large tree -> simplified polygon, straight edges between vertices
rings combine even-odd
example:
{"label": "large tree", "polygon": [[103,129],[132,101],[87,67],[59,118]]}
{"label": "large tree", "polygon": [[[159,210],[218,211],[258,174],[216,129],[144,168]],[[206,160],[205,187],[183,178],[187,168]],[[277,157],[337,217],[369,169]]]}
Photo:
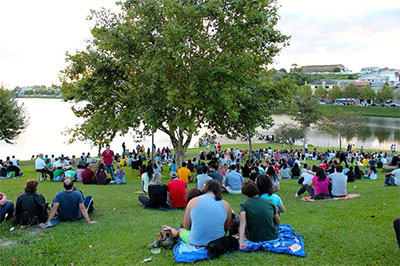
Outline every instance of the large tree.
{"label": "large tree", "polygon": [[346,85],[343,92],[343,96],[346,98],[358,98],[359,96],[359,91],[358,87],[353,84],[354,83],[350,83]]}
{"label": "large tree", "polygon": [[347,112],[342,109],[343,108],[339,108],[333,113],[324,114],[318,121],[317,124],[317,128],[321,131],[338,137],[340,152],[342,149],[342,138],[345,136],[350,138],[352,136],[357,135],[357,132],[364,130],[362,126],[362,116],[358,115],[353,112]]}
{"label": "large tree", "polygon": [[318,86],[315,90],[314,93],[314,97],[319,99],[323,99],[327,98],[328,94],[328,90],[322,86]]}
{"label": "large tree", "polygon": [[332,89],[329,92],[329,98],[332,100],[340,98],[343,96],[343,91],[338,87],[340,86],[334,85]]}
{"label": "large tree", "polygon": [[371,100],[375,99],[376,95],[376,93],[374,89],[369,85],[365,85],[360,89],[360,93],[359,95],[361,99],[370,100]]}
{"label": "large tree", "polygon": [[377,96],[376,97],[380,102],[384,102],[390,99],[393,99],[394,97],[394,92],[392,88],[387,84],[384,84],[382,88],[377,92]]}
{"label": "large tree", "polygon": [[289,144],[289,147],[291,150],[296,140],[304,139],[305,138],[305,134],[306,132],[302,126],[292,123],[284,123],[275,129],[274,133],[276,137],[276,139],[280,142]]}
{"label": "large tree", "polygon": [[3,85],[0,85],[0,140],[3,140],[7,143],[12,144],[15,138],[20,134],[21,134],[28,124],[28,118],[23,104],[18,104],[18,103],[13,92],[5,89]]}
{"label": "large tree", "polygon": [[[85,119],[81,129],[96,116],[104,116],[104,123],[111,123],[112,131],[124,133],[130,128],[146,135],[159,129],[169,136],[173,144],[178,166],[180,164],[193,136],[201,127],[206,126],[223,134],[229,131],[228,122],[237,121],[241,117],[240,111],[257,101],[257,92],[260,87],[269,92],[270,102],[280,100],[281,94],[274,94],[274,87],[266,84],[264,78],[266,66],[272,63],[274,57],[287,42],[289,38],[276,29],[278,18],[276,2],[268,0],[254,1],[222,1],[128,0],[120,3],[121,13],[114,13],[104,10],[92,13],[91,17],[95,24],[92,30],[93,37],[89,42],[87,49],[66,57],[69,65],[62,73],[62,90],[65,99],[78,103],[74,110],[76,115]],[[255,107],[264,110],[268,104],[260,104]]]}

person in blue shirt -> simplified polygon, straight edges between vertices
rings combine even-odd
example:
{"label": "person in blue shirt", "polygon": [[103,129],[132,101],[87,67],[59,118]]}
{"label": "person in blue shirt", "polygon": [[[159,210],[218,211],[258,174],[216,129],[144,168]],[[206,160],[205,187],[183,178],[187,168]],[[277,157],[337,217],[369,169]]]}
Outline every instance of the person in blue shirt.
{"label": "person in blue shirt", "polygon": [[[88,211],[93,205],[93,200],[91,196],[89,196],[84,199],[81,191],[75,189],[72,179],[66,178],[63,183],[64,190],[57,193],[53,201],[53,204],[51,209],[46,223],[39,224],[40,227],[44,229],[45,228],[54,226],[62,221],[73,221],[78,220],[84,217],[89,224],[94,224],[98,222],[93,221],[89,218]],[[57,211],[57,218],[55,216]]]}
{"label": "person in blue shirt", "polygon": [[273,185],[272,178],[269,176],[265,174],[261,174],[257,176],[256,183],[258,190],[260,198],[271,199],[274,204],[277,208],[280,213],[284,212],[285,208],[281,199],[278,195],[273,193]]}
{"label": "person in blue shirt", "polygon": [[241,194],[241,189],[242,185],[244,182],[244,180],[242,176],[237,170],[237,166],[233,164],[233,165],[230,166],[230,172],[226,175],[224,185],[229,194]]}

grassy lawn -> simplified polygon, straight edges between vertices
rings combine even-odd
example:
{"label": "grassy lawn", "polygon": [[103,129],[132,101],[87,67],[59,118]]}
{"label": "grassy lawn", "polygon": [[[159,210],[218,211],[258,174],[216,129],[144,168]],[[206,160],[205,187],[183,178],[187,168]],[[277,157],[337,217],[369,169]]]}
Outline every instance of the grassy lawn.
{"label": "grassy lawn", "polygon": [[[391,107],[369,106],[365,107],[361,106],[352,106],[332,105],[318,105],[318,111],[319,111],[324,114],[325,113],[331,113],[335,112],[339,108],[343,109],[345,111],[359,113],[360,115],[367,116],[385,117],[400,118],[400,108],[398,107]],[[292,111],[294,109],[290,108],[285,109],[277,110],[276,113],[287,113]]]}
{"label": "grassy lawn", "polygon": [[[90,217],[99,223],[91,226],[83,220],[76,222],[63,222],[55,227],[43,230],[30,227],[18,228],[10,233],[9,229],[13,226],[9,221],[0,225],[0,265],[8,265],[13,262],[22,265],[67,265],[71,263],[78,265],[98,264],[103,265],[139,265],[143,259],[151,257],[152,261],[147,265],[174,265],[173,251],[163,249],[159,255],[153,255],[147,247],[155,238],[162,224],[179,226],[183,218],[183,211],[172,211],[166,212],[144,209],[138,205],[137,196],[133,192],[140,189],[141,185],[136,173],[126,168],[128,184],[119,186],[115,185],[102,186],[75,184],[85,194],[94,196],[96,210]],[[213,261],[202,261],[198,265],[264,265],[268,264],[283,265],[399,265],[400,255],[396,241],[392,223],[395,218],[400,216],[400,187],[382,187],[383,175],[380,171],[377,181],[363,180],[348,184],[348,193],[358,193],[362,196],[356,199],[318,202],[303,202],[292,196],[298,189],[297,180],[282,180],[279,193],[286,207],[286,212],[281,215],[282,223],[290,224],[294,228],[294,232],[303,236],[305,245],[306,258],[263,252],[246,253],[236,252]],[[17,179],[0,179],[0,190],[8,195],[8,199],[15,201],[18,195],[22,192],[27,179],[36,177],[33,166],[23,166],[24,177]],[[45,196],[47,201],[51,201],[57,191],[62,190],[62,183],[41,182],[38,191]],[[224,199],[228,201],[237,214],[239,208],[239,203],[246,198],[241,195],[224,195]],[[165,166],[163,182],[167,182],[168,170]]]}

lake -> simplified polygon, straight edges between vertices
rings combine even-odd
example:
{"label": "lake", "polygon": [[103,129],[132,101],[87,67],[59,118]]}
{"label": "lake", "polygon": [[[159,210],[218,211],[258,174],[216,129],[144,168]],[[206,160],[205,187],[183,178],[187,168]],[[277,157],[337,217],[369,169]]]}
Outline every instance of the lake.
{"label": "lake", "polygon": [[[15,140],[15,145],[8,144],[3,141],[0,142],[0,158],[4,159],[8,156],[14,155],[21,160],[26,160],[39,153],[58,156],[62,154],[69,156],[74,155],[78,156],[84,152],[89,152],[93,155],[97,155],[97,147],[92,147],[90,143],[80,142],[76,142],[68,144],[69,137],[63,134],[68,127],[73,127],[81,121],[73,114],[71,108],[72,104],[64,102],[59,99],[28,99],[26,98],[17,100],[24,104],[29,116],[29,125],[23,133]],[[399,150],[400,147],[400,118],[365,117],[364,130],[356,137],[349,139],[343,138],[343,146],[349,143],[353,144],[357,147],[363,146],[367,149],[390,149],[391,144],[395,143]],[[338,147],[338,142],[337,138],[321,133],[316,130],[311,128],[307,134],[309,144],[325,147]],[[111,144],[111,148],[117,153],[122,153],[122,143],[125,142],[128,149],[131,150],[137,145],[131,132],[124,136],[117,136]],[[155,135],[155,142],[157,147],[172,146],[168,136],[165,133],[157,131]],[[267,131],[261,131],[262,134],[273,134],[274,129],[280,124],[291,121],[289,115],[273,115],[275,126]],[[139,142],[147,147],[151,147],[151,136]],[[233,143],[238,141],[231,140],[219,137],[216,139],[222,143]],[[191,141],[191,147],[195,146],[198,140],[198,135]],[[200,130],[200,136],[209,130],[204,128]]]}

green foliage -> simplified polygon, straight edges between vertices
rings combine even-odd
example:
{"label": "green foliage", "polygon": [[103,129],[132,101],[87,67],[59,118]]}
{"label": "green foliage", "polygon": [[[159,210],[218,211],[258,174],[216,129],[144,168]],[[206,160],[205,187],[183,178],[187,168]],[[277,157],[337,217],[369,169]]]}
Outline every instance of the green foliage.
{"label": "green foliage", "polygon": [[354,83],[350,83],[346,85],[343,92],[343,97],[348,98],[358,98],[359,96],[359,91],[358,87],[353,84]]}
{"label": "green foliage", "polygon": [[[278,18],[276,1],[208,1],[204,2],[192,1],[155,0],[151,1],[128,0],[119,4],[123,12],[116,14],[104,10],[92,13],[91,19],[96,22],[92,32],[93,38],[86,50],[66,57],[70,65],[63,71],[62,90],[64,98],[81,104],[73,109],[77,116],[86,119],[80,127],[82,133],[88,128],[100,131],[105,129],[85,125],[90,124],[96,125],[95,117],[103,117],[107,127],[111,128],[109,138],[113,137],[112,132],[126,133],[129,128],[133,128],[140,134],[147,135],[158,129],[166,133],[170,138],[176,152],[178,165],[194,134],[203,126],[207,126],[221,134],[229,134],[231,129],[228,125],[227,121],[236,125],[246,110],[259,111],[273,106],[286,91],[278,92],[265,76],[265,66],[271,63],[282,47],[287,44],[289,38],[276,29]],[[265,124],[268,113],[253,124]],[[270,97],[266,103],[259,101],[259,97]],[[266,95],[260,96],[258,92],[262,92]]]}
{"label": "green foliage", "polygon": [[342,137],[345,136],[349,138],[357,134],[358,131],[362,131],[361,120],[362,122],[362,117],[352,112],[348,112],[342,109],[343,108],[339,108],[334,112],[323,115],[317,123],[317,127],[320,131],[325,132],[334,136],[337,136],[339,140],[339,145],[340,151],[342,148]]}
{"label": "green foliage", "polygon": [[375,90],[371,88],[371,86],[370,85],[366,85],[366,86],[361,87],[359,95],[361,99],[365,99],[370,100],[375,99],[376,95]]}
{"label": "green foliage", "polygon": [[340,86],[334,85],[332,89],[329,92],[329,98],[333,100],[338,98],[342,98],[343,96],[343,94],[342,90],[338,87]]}
{"label": "green foliage", "polygon": [[323,98],[327,98],[328,94],[328,90],[325,88],[321,86],[319,86],[315,89],[314,93],[314,97],[317,98],[321,99]]}
{"label": "green foliage", "polygon": [[304,100],[309,99],[312,97],[312,90],[310,86],[310,85],[305,84],[301,86],[297,89],[296,95],[296,99]]}
{"label": "green foliage", "polygon": [[387,84],[384,84],[382,88],[377,92],[377,96],[376,97],[380,102],[384,102],[390,99],[393,99],[394,97],[394,92],[392,88]]}
{"label": "green foliage", "polygon": [[290,147],[291,150],[296,140],[304,139],[305,137],[306,132],[305,128],[295,124],[291,123],[284,123],[279,126],[279,127],[275,129],[274,133],[277,140],[282,143],[288,143]]}
{"label": "green foliage", "polygon": [[24,106],[16,101],[14,93],[5,89],[1,84],[0,86],[0,140],[4,140],[5,142],[10,143],[20,134],[21,134],[28,124],[28,118]]}

